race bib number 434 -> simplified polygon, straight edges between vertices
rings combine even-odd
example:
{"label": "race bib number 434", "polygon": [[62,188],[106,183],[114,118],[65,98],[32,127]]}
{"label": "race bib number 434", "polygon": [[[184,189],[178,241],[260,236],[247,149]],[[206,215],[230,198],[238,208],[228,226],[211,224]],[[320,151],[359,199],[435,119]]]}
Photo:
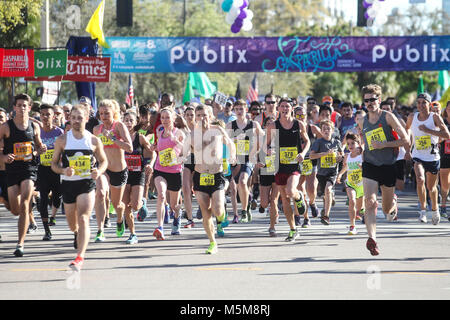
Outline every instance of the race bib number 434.
{"label": "race bib number 434", "polygon": [[75,175],[83,177],[87,177],[90,175],[91,171],[91,156],[85,155],[83,156],[77,156],[69,157],[69,166],[72,167],[75,171]]}

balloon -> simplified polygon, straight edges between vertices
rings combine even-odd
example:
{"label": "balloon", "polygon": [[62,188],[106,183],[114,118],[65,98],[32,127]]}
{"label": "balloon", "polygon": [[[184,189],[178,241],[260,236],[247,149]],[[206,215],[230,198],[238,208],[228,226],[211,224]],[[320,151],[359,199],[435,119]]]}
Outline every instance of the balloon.
{"label": "balloon", "polygon": [[242,28],[243,24],[243,19],[237,18],[236,19],[233,24],[234,25],[239,26],[239,28]]}
{"label": "balloon", "polygon": [[377,16],[378,10],[372,7],[370,7],[366,12],[369,17],[374,18]]}
{"label": "balloon", "polygon": [[244,9],[244,8],[248,7],[248,0],[243,0],[243,3],[241,7],[240,5],[240,9]]}
{"label": "balloon", "polygon": [[226,12],[230,11],[231,8],[233,4],[233,0],[224,0],[221,6],[223,11]]}
{"label": "balloon", "polygon": [[376,26],[377,25],[380,26],[384,24],[388,21],[388,17],[386,15],[382,14],[381,14],[376,17],[374,22]]}
{"label": "balloon", "polygon": [[254,15],[252,10],[246,9],[245,8],[247,15],[247,19],[252,20],[252,19]]}
{"label": "balloon", "polygon": [[240,15],[239,13],[238,18],[242,19],[246,19],[247,15],[247,14],[246,10],[242,9],[241,8]]}
{"label": "balloon", "polygon": [[229,12],[232,12],[235,17],[239,16],[239,15],[241,11],[239,7],[232,6]]}
{"label": "balloon", "polygon": [[367,1],[365,0],[363,2],[364,9],[365,7],[366,9],[372,5],[372,3],[365,2]]}
{"label": "balloon", "polygon": [[225,20],[228,24],[232,25],[234,22],[236,18],[236,16],[230,11],[226,14],[225,19]]}
{"label": "balloon", "polygon": [[231,31],[234,33],[238,33],[240,31],[241,27],[242,26],[238,26],[235,24],[234,23],[231,27]]}
{"label": "balloon", "polygon": [[232,7],[233,6],[239,8],[243,5],[244,1],[245,0],[234,0],[233,3]]}
{"label": "balloon", "polygon": [[250,31],[253,27],[252,21],[248,19],[245,19],[243,23],[242,30],[246,31]]}
{"label": "balloon", "polygon": [[370,18],[367,12],[364,13],[364,18],[367,20]]}

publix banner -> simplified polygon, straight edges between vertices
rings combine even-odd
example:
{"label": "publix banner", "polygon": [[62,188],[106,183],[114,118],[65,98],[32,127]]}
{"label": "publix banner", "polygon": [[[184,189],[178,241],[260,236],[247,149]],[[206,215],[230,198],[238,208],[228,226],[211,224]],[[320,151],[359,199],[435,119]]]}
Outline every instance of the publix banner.
{"label": "publix banner", "polygon": [[111,56],[111,72],[141,73],[156,72],[336,72],[383,71],[450,70],[450,36],[368,37],[339,37],[265,37],[245,38],[241,37],[225,38],[188,38],[112,37],[106,37],[111,48],[103,48],[103,54]]}
{"label": "publix banner", "polygon": [[68,50],[51,50],[49,51],[35,51],[34,56],[35,72],[34,77],[54,76],[59,76],[66,75],[67,64],[67,60]]}

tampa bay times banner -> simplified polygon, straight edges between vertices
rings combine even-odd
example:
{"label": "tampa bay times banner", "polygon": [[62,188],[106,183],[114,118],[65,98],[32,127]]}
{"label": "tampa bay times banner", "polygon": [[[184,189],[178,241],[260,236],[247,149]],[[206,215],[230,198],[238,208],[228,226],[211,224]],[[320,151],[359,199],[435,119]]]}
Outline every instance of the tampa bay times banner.
{"label": "tampa bay times banner", "polygon": [[111,48],[103,49],[103,53],[111,56],[111,71],[132,73],[165,72],[345,72],[368,71],[403,71],[450,70],[450,36],[368,37],[335,37],[266,37],[244,38],[240,37],[226,38],[188,38],[114,37],[106,38]]}

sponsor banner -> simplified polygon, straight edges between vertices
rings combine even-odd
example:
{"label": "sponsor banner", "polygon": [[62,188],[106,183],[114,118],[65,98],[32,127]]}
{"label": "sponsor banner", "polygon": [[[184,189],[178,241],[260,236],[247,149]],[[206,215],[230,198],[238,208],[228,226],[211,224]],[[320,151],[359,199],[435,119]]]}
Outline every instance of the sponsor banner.
{"label": "sponsor banner", "polygon": [[24,79],[28,81],[67,81],[90,82],[110,82],[110,77],[111,57],[105,57],[101,58],[97,57],[68,56],[67,61],[67,74],[63,76],[37,77],[31,77]]}
{"label": "sponsor banner", "polygon": [[0,77],[26,77],[34,75],[34,50],[30,49],[6,49],[0,48]]}
{"label": "sponsor banner", "polygon": [[450,36],[364,37],[336,37],[266,37],[244,38],[240,37],[226,38],[161,38],[139,37],[106,37],[111,48],[103,48],[103,53],[111,57],[111,71],[133,73],[164,72],[338,72],[385,71],[450,70]]}
{"label": "sponsor banner", "polygon": [[67,65],[67,58],[68,50],[52,50],[50,51],[35,51],[34,56],[35,71],[34,75],[35,77],[58,76],[66,75]]}

